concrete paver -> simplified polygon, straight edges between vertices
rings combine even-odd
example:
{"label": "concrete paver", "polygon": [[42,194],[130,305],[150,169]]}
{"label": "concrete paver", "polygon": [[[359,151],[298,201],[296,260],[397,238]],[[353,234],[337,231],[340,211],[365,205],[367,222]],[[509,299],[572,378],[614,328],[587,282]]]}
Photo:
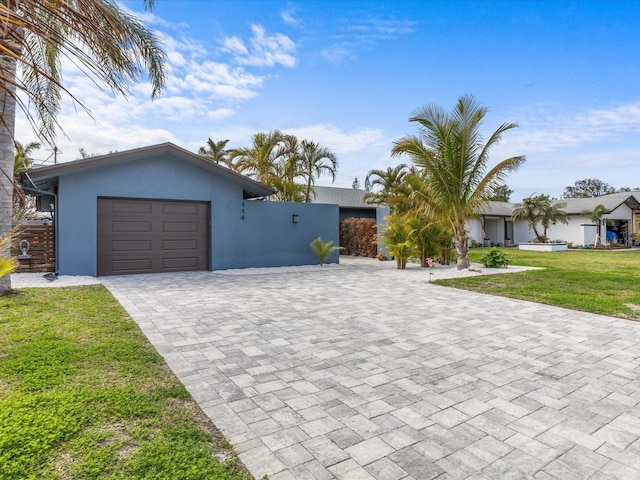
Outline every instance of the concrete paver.
{"label": "concrete paver", "polygon": [[124,276],[100,279],[121,302],[206,413],[239,452],[239,456],[257,479],[266,474],[275,479],[360,479],[531,478],[542,479],[593,478],[640,478],[640,323],[435,286],[425,268],[397,271],[382,262],[360,261],[325,267]]}

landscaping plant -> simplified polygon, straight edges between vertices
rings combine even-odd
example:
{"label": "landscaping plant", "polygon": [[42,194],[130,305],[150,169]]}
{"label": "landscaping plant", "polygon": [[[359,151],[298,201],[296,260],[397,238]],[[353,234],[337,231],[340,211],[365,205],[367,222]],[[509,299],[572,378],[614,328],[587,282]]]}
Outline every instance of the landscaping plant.
{"label": "landscaping plant", "polygon": [[481,262],[485,267],[490,268],[496,268],[507,267],[510,262],[506,255],[502,251],[497,249],[496,247],[492,247],[488,252],[481,257]]}
{"label": "landscaping plant", "polygon": [[318,259],[321,267],[325,263],[330,254],[341,249],[341,247],[337,246],[333,246],[333,241],[323,242],[320,236],[314,240],[310,244],[312,251]]}
{"label": "landscaping plant", "polygon": [[417,256],[412,237],[414,230],[406,221],[405,217],[395,214],[393,214],[387,217],[387,224],[382,233],[382,239],[385,247],[391,256],[395,258],[398,269],[405,269],[408,259]]}

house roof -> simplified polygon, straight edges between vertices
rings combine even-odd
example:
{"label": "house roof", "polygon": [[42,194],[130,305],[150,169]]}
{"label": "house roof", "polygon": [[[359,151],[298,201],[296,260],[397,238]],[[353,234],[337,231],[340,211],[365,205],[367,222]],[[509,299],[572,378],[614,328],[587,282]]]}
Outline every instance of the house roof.
{"label": "house roof", "polygon": [[[640,197],[640,191],[632,191],[630,192],[620,192],[596,197],[576,198],[557,200],[552,201],[556,204],[561,203],[566,205],[561,209],[570,215],[579,215],[584,211],[593,211],[597,205],[602,204],[608,212],[611,212],[623,204],[634,210],[640,210],[640,202],[636,199]],[[510,217],[517,204],[515,203],[489,201],[480,214],[486,216],[497,216]]]}
{"label": "house roof", "polygon": [[486,205],[482,212],[482,215],[489,216],[495,216],[510,217],[516,205],[513,203],[494,201],[488,201]]}
{"label": "house roof", "polygon": [[579,214],[585,210],[592,211],[600,204],[604,206],[609,213],[625,203],[630,209],[640,209],[640,204],[636,198],[640,198],[640,191],[633,191],[631,192],[620,192],[596,197],[578,198],[565,199],[556,201],[555,203],[565,203],[563,210],[569,214]]}
{"label": "house roof", "polygon": [[360,189],[348,188],[328,187],[314,186],[313,188],[314,194],[313,203],[336,204],[341,207],[350,208],[375,209],[378,205],[365,203],[363,197],[366,192]]}
{"label": "house roof", "polygon": [[215,175],[226,179],[242,186],[244,199],[269,196],[275,193],[275,190],[227,168],[171,143],[165,143],[83,159],[42,167],[34,168],[20,175],[20,183],[29,187],[35,186],[40,189],[46,189],[47,180],[52,180],[61,175],[139,160],[168,153],[175,157],[188,162]]}

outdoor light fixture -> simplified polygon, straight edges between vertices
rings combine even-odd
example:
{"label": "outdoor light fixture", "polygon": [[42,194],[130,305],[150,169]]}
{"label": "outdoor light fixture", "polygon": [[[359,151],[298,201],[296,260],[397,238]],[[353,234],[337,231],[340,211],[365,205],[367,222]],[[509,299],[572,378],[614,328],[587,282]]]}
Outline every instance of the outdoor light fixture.
{"label": "outdoor light fixture", "polygon": [[293,214],[292,217],[292,221],[295,225],[296,224],[299,222],[299,215],[297,214]]}

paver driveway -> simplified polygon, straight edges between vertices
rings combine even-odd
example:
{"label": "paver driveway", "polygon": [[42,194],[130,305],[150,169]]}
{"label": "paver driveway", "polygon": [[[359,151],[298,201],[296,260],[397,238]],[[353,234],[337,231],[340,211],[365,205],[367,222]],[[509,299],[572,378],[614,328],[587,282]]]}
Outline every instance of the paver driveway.
{"label": "paver driveway", "polygon": [[204,410],[235,447],[241,459],[257,479],[268,473],[270,480],[338,479],[423,480],[435,478],[640,479],[640,323],[439,287],[428,283],[426,269],[401,272],[380,268],[373,262],[324,268],[255,272],[238,275],[222,272],[207,272],[104,278],[104,283],[126,308]]}

